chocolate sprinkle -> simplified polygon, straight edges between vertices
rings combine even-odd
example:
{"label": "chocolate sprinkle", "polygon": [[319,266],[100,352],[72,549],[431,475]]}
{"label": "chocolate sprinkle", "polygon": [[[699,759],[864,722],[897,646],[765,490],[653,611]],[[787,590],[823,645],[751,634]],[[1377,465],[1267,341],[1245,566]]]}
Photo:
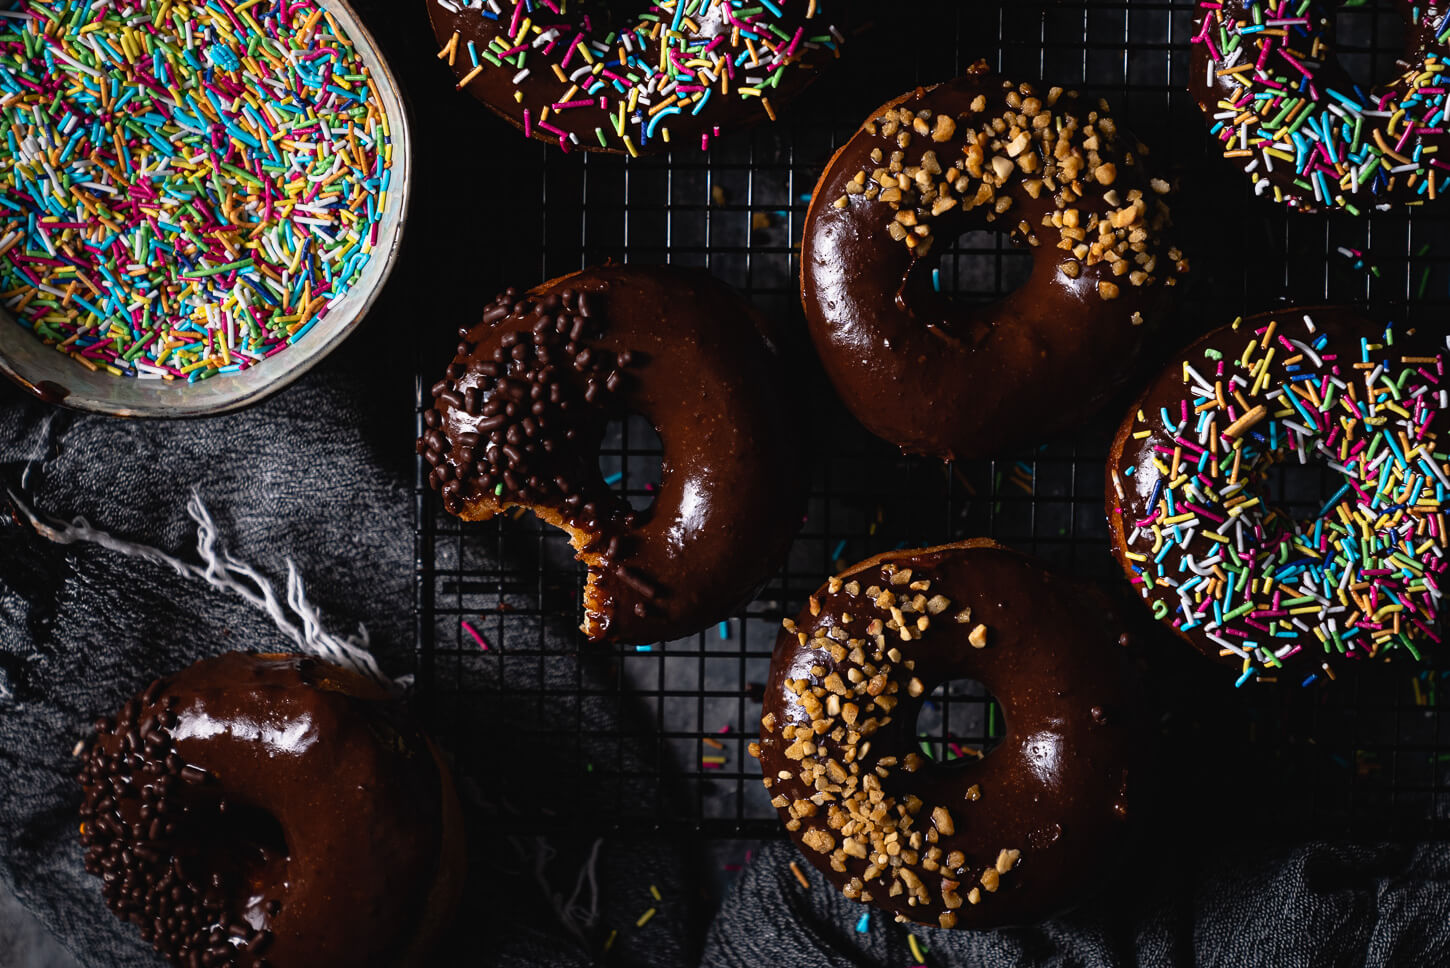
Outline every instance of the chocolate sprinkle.
{"label": "chocolate sprinkle", "polygon": [[231,917],[228,901],[233,886],[221,872],[204,875],[181,860],[197,829],[227,809],[226,800],[210,792],[207,773],[184,762],[173,748],[176,696],[169,696],[156,708],[164,680],[155,680],[140,697],[130,700],[116,718],[96,721],[96,736],[86,741],[81,751],[82,765],[78,778],[85,792],[80,812],[86,871],[101,878],[103,895],[112,912],[137,926],[143,938],[175,965],[265,968],[269,963],[261,957],[272,941],[271,933]]}
{"label": "chocolate sprinkle", "polygon": [[[620,499],[601,506],[598,488],[589,487],[599,475],[592,458],[598,447],[564,445],[599,441],[634,353],[615,354],[589,342],[601,333],[602,318],[590,295],[569,288],[534,300],[510,287],[491,302],[477,327],[459,331],[462,338],[447,376],[431,388],[435,408],[425,413],[425,430],[416,447],[431,466],[429,485],[441,492],[445,510],[459,514],[467,502],[491,496],[500,504],[556,504],[567,523],[588,531],[633,517],[628,505]],[[489,358],[474,358],[475,349],[502,328],[509,329]],[[472,427],[448,437],[447,427]]]}

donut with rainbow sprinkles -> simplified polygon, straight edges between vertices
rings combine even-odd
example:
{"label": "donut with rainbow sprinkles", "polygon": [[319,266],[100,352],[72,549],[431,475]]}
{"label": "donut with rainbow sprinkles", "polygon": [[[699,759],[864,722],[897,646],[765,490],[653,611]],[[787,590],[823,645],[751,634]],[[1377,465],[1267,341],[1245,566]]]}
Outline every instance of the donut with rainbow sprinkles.
{"label": "donut with rainbow sprinkles", "polygon": [[[1150,384],[1117,432],[1108,462],[1107,509],[1116,558],[1154,615],[1200,651],[1233,664],[1239,686],[1255,679],[1284,679],[1307,685],[1350,660],[1374,659],[1402,652],[1419,659],[1426,642],[1437,642],[1448,542],[1445,502],[1450,498],[1450,436],[1447,431],[1446,339],[1376,324],[1347,308],[1284,309],[1238,320],[1191,345]],[[1311,511],[1273,498],[1276,464],[1318,466],[1327,485]]]}
{"label": "donut with rainbow sprinkles", "polygon": [[1201,3],[1194,36],[1189,85],[1226,157],[1242,167],[1259,195],[1267,195],[1295,210],[1341,209],[1357,215],[1368,208],[1381,210],[1433,201],[1450,180],[1450,153],[1441,150],[1450,138],[1450,103],[1443,75],[1450,50],[1450,4],[1441,1],[1393,4],[1406,26],[1405,52],[1398,62],[1400,72],[1365,92],[1349,75],[1335,53],[1334,10],[1341,4],[1320,0],[1227,0]]}

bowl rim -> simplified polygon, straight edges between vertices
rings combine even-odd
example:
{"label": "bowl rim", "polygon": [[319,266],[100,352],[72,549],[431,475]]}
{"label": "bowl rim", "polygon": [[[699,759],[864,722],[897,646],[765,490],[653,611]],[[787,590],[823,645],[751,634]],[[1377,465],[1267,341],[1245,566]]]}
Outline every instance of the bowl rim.
{"label": "bowl rim", "polygon": [[[368,316],[395,269],[403,241],[412,192],[411,119],[401,84],[374,36],[347,0],[314,0],[320,6],[334,14],[355,44],[375,62],[374,81],[389,121],[389,134],[393,152],[389,190],[390,202],[398,216],[385,250],[373,249],[373,256],[382,262],[377,278],[353,311],[353,315],[328,333],[308,333],[313,340],[302,353],[290,345],[286,353],[297,352],[276,373],[256,386],[239,388],[220,398],[202,402],[189,400],[185,385],[174,388],[175,400],[147,400],[125,401],[66,388],[62,394],[48,388],[47,375],[23,373],[5,347],[11,336],[0,337],[0,373],[36,399],[75,410],[109,416],[137,418],[195,418],[229,413],[257,404],[292,384],[333,352]],[[0,327],[16,330],[19,323],[0,305]],[[14,332],[14,336],[36,341],[34,334]],[[130,380],[135,378],[114,376],[112,380]],[[273,361],[263,360],[259,368]]]}

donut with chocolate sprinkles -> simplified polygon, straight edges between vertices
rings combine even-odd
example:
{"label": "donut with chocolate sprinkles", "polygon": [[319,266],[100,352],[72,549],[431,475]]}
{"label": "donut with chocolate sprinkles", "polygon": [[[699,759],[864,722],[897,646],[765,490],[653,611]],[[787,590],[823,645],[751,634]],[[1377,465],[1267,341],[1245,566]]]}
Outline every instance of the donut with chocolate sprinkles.
{"label": "donut with chocolate sprinkles", "polygon": [[[826,581],[797,618],[785,620],[773,654],[758,744],[751,744],[773,805],[806,859],[847,896],[907,921],[949,928],[981,929],[1039,920],[1081,900],[1088,889],[1106,880],[1126,842],[1130,809],[1141,797],[1145,734],[1122,624],[1099,591],[986,539],[977,539],[926,549],[893,551],[865,561]],[[1002,744],[981,758],[942,764],[924,754],[915,731],[918,715],[936,687],[964,677],[977,680],[997,699],[1006,723]]]}
{"label": "donut with chocolate sprinkles", "polygon": [[456,905],[463,878],[462,820],[451,778],[436,749],[377,682],[309,656],[233,652],[198,662],[181,672],[154,681],[115,715],[100,720],[80,747],[81,833],[86,870],[99,878],[105,903],[174,965],[237,968],[382,968],[421,964]]}
{"label": "donut with chocolate sprinkles", "polygon": [[[1092,104],[1068,91],[1006,80],[980,62],[959,79],[906,93],[878,109],[830,160],[815,189],[803,233],[801,284],[806,319],[825,369],[844,403],[869,431],[907,451],[950,459],[992,456],[1076,426],[1109,398],[1130,371],[1146,329],[1161,314],[1167,293],[1188,264],[1168,239],[1170,184],[1145,170],[1146,148],[1120,127],[1103,102]],[[935,285],[941,250],[968,231],[1002,231],[1032,254],[1032,273],[1026,284],[990,305],[974,306],[948,299]]]}
{"label": "donut with chocolate sprinkles", "polygon": [[[591,640],[633,644],[681,638],[715,623],[752,598],[780,563],[802,519],[805,495],[793,404],[779,350],[765,320],[739,295],[701,269],[605,265],[555,279],[527,292],[509,289],[488,304],[478,325],[460,328],[454,359],[435,385],[417,448],[430,466],[429,485],[440,493],[444,509],[468,521],[484,521],[511,508],[524,508],[568,533],[579,560],[588,566],[582,630]],[[650,508],[635,511],[603,478],[598,464],[607,424],[633,414],[647,418],[662,440],[661,479]]]}

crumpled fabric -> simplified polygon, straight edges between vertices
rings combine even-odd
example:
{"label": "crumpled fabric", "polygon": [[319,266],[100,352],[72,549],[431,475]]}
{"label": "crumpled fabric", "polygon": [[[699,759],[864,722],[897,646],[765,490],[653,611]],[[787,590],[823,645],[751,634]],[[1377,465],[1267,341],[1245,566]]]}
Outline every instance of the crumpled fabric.
{"label": "crumpled fabric", "polygon": [[[411,672],[413,641],[411,382],[405,373],[386,374],[366,351],[346,350],[293,388],[248,412],[197,421],[129,422],[62,412],[0,388],[0,507],[7,487],[50,518],[84,517],[94,526],[194,562],[195,525],[184,509],[193,488],[208,507],[229,552],[284,588],[289,558],[304,578],[308,597],[335,635],[351,635],[363,624],[385,675]],[[76,825],[79,796],[72,750],[96,718],[112,712],[154,677],[226,649],[295,650],[297,645],[264,614],[235,596],[155,564],[89,545],[51,543],[7,512],[0,520],[0,808],[0,877],[58,940],[89,968],[152,968],[161,960],[103,905],[98,880],[84,873]],[[586,834],[542,847],[531,841],[490,840],[482,823],[472,829],[470,885],[456,935],[439,955],[440,963],[585,965],[599,939],[561,928],[554,898],[568,898],[593,842]],[[614,837],[599,852],[600,922],[626,925],[635,919],[651,882],[680,900],[674,915],[617,946],[627,964],[670,965],[686,963],[684,931],[692,916],[675,848]],[[464,722],[437,727],[442,747],[481,741]],[[459,777],[467,795],[489,797],[488,777]],[[573,667],[560,658],[547,671],[559,683],[577,681]],[[574,635],[570,615],[561,615],[546,634]],[[487,691],[498,684],[477,680],[469,688]],[[551,858],[537,874],[540,848]],[[487,945],[474,935],[482,924]]]}
{"label": "crumpled fabric", "polygon": [[932,968],[1359,968],[1450,965],[1450,844],[1339,846],[1318,842],[1290,848],[1206,851],[1184,830],[1182,842],[1135,857],[1124,876],[1114,879],[1105,871],[1103,891],[1085,905],[1039,925],[976,933],[902,924],[839,894],[811,866],[798,863],[812,884],[804,890],[789,867],[799,856],[790,843],[769,844],[744,872],[709,929],[701,968],[857,968],[917,965],[911,937]]}

